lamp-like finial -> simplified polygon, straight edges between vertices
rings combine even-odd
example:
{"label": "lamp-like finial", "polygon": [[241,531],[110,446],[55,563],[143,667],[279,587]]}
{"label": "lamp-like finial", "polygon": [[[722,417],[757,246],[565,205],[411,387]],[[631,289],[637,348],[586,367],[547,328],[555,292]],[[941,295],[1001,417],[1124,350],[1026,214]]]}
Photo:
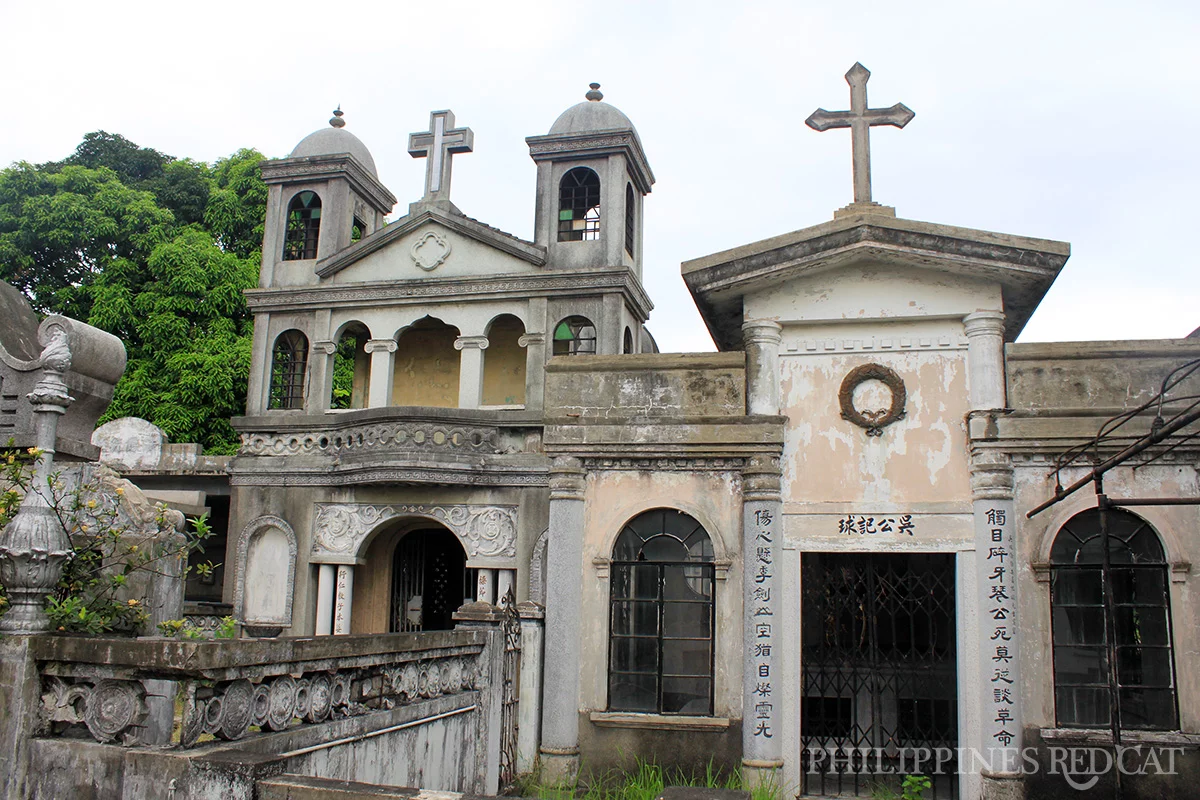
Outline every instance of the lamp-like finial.
{"label": "lamp-like finial", "polygon": [[585,96],[587,100],[595,102],[603,99],[603,94],[599,91],[600,85],[599,83],[590,83],[590,91],[587,92]]}
{"label": "lamp-like finial", "polygon": [[333,116],[329,122],[332,127],[339,128],[344,127],[346,123],[342,118],[344,114],[341,109],[339,104],[337,108],[333,113]]}

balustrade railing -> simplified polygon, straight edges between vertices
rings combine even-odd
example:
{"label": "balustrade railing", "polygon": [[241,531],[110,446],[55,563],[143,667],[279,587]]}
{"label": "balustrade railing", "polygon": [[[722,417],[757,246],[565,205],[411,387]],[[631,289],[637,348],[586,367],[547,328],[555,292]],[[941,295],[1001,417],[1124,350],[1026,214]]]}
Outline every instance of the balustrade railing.
{"label": "balustrade railing", "polygon": [[261,640],[182,641],[149,639],[134,640],[74,637],[39,637],[34,643],[42,690],[42,735],[57,736],[85,729],[96,741],[131,746],[143,744],[150,698],[165,685],[176,687],[173,745],[183,748],[195,746],[205,734],[224,740],[240,740],[257,731],[275,731],[393,708],[443,696],[464,694],[484,688],[486,671],[481,665],[487,634],[474,629],[426,633]]}

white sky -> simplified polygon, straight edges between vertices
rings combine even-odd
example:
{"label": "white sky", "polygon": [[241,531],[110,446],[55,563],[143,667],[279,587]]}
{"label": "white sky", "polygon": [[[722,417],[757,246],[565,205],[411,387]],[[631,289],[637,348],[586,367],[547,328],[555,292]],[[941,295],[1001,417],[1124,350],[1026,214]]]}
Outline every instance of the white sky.
{"label": "white sky", "polygon": [[645,284],[656,305],[650,326],[664,351],[711,349],[711,343],[678,274],[682,261],[825,221],[852,197],[849,131],[812,132],[802,122],[816,108],[847,109],[846,71],[857,59],[872,71],[868,94],[873,108],[903,102],[917,113],[907,128],[872,130],[874,196],[906,218],[1068,241],[1074,253],[1021,340],[1179,337],[1200,326],[1195,203],[1200,132],[1200,4],[1193,2],[871,2],[484,2],[425,3],[263,2],[0,2],[0,31],[4,31],[0,164],[63,158],[88,131],[103,129],[176,156],[212,161],[246,145],[282,157],[341,103],[349,126],[372,150],[383,181],[398,197],[397,215],[422,194],[425,163],[406,155],[407,133],[427,129],[429,110],[447,108],[475,132],[475,152],[455,157],[452,200],[466,213],[522,237],[532,238],[535,169],[522,139],[546,132],[560,111],[581,100],[591,80],[636,123],[657,181],[646,207]]}

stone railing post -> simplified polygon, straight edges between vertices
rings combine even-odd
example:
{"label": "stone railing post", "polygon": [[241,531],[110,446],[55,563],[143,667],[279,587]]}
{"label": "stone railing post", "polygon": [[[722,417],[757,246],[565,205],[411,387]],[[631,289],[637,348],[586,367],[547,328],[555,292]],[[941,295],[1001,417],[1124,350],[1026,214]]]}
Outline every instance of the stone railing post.
{"label": "stone railing post", "polygon": [[579,460],[571,457],[556,457],[550,471],[550,497],[545,634],[545,648],[555,656],[545,662],[544,682],[552,690],[546,694],[542,707],[542,740],[540,750],[545,777],[549,782],[568,781],[574,777],[579,768],[579,749],[580,641],[579,624],[582,600],[582,546],[584,523],[585,473]]}
{"label": "stone railing post", "polygon": [[517,609],[520,616],[521,639],[520,681],[517,754],[516,765],[518,773],[525,774],[533,769],[538,751],[540,728],[542,696],[542,675],[544,632],[544,608],[536,602],[527,601],[518,604]]}
{"label": "stone railing post", "polygon": [[974,519],[978,633],[978,699],[981,731],[980,752],[987,767],[981,773],[981,799],[986,800],[1015,800],[1025,795],[1020,759],[1023,737],[1020,697],[1021,693],[1017,588],[1017,567],[1013,494],[1014,478],[1010,457],[1001,451],[977,449],[972,452],[970,470]]}
{"label": "stone railing post", "polygon": [[367,408],[385,407],[390,404],[394,364],[394,354],[399,347],[395,339],[371,339],[365,343],[364,350],[371,358]]}
{"label": "stone railing post", "polygon": [[746,390],[748,414],[774,416],[780,414],[780,383],[778,355],[782,338],[780,325],[770,320],[751,320],[743,323],[743,338],[746,355]]}
{"label": "stone railing post", "polygon": [[469,790],[464,786],[464,792],[469,794],[496,795],[499,789],[503,705],[505,644],[503,626],[504,613],[495,606],[486,603],[474,602],[463,605],[453,615],[456,629],[468,629],[481,630],[487,632],[487,643],[480,657],[479,713],[480,729],[476,741],[475,765],[477,770],[475,786]]}
{"label": "stone railing post", "polygon": [[778,578],[783,541],[783,527],[780,466],[777,458],[754,455],[743,469],[743,596],[744,612],[743,635],[743,747],[742,770],[747,786],[751,787],[771,781],[773,772],[783,766],[779,698],[783,696],[777,649],[783,645],[780,626],[781,599]]}
{"label": "stone railing post", "polygon": [[483,350],[487,349],[489,342],[486,336],[459,336],[454,343],[455,349],[461,351],[460,362],[459,391],[458,407],[466,409],[479,408],[482,386]]}

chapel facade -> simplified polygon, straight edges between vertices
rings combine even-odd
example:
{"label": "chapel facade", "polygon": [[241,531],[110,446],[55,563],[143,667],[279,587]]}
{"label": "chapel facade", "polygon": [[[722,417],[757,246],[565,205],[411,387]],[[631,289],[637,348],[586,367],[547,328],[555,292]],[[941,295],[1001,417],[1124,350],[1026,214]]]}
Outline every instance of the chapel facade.
{"label": "chapel facade", "polygon": [[[532,243],[465,216],[450,200],[452,156],[471,150],[474,134],[442,110],[409,143],[410,154],[428,160],[424,195],[388,224],[395,197],[379,181],[370,152],[336,117],[262,170],[270,189],[260,285],[247,295],[256,322],[247,415],[234,421],[244,445],[229,467],[231,501],[225,594],[248,635],[328,635],[446,629],[463,601],[531,600],[546,609],[540,756],[548,776],[613,765],[624,754],[691,766],[713,761],[815,796],[867,792],[885,768],[933,774],[936,797],[1005,797],[1059,785],[1005,758],[1025,746],[1044,762],[1051,745],[1111,736],[1167,746],[1200,731],[1200,672],[1184,658],[1199,628],[1191,574],[1197,513],[1194,506],[1113,503],[1102,524],[1092,496],[1060,490],[1150,432],[1151,400],[1170,371],[1200,359],[1200,340],[1039,345],[1013,343],[1070,255],[1064,243],[901,219],[871,198],[867,138],[871,124],[907,125],[908,108],[868,109],[865,69],[855,65],[850,111],[814,113],[812,128],[853,128],[856,200],[828,222],[684,263],[683,274],[719,352],[660,355],[645,327],[652,305],[642,285],[643,208],[655,180],[634,124],[593,88],[528,146],[538,172]],[[1194,498],[1199,487],[1196,445],[1157,440],[1154,462],[1112,464],[1106,485],[1113,497]],[[1127,429],[1063,459],[1097,435],[1105,418],[1129,411]],[[1185,369],[1158,413],[1196,383]],[[1061,502],[1028,522],[1025,515],[1053,497]]]}

